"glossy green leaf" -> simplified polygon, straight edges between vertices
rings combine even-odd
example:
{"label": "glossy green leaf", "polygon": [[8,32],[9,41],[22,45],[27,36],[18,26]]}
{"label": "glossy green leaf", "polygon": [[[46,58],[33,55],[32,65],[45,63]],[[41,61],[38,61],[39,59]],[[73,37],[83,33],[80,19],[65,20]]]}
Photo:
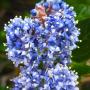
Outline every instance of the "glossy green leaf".
{"label": "glossy green leaf", "polygon": [[72,69],[76,71],[76,73],[77,71],[79,76],[80,76],[88,74],[90,74],[90,66],[85,65],[85,63],[73,63],[72,65]]}

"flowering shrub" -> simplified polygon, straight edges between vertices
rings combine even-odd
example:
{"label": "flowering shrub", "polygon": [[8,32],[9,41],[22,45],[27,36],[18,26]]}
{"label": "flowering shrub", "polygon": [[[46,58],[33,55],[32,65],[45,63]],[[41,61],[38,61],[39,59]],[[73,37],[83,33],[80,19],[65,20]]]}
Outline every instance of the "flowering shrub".
{"label": "flowering shrub", "polygon": [[78,85],[77,79],[78,77],[76,73],[75,75],[75,72],[69,69],[68,69],[67,65],[71,63],[71,60],[72,50],[78,47],[75,43],[79,41],[78,37],[80,33],[78,28],[76,27],[77,21],[75,21],[75,18],[76,14],[73,10],[73,7],[71,7],[62,0],[48,0],[46,1],[42,1],[36,4],[35,9],[31,10],[31,17],[30,17],[23,19],[21,18],[23,17],[15,17],[13,20],[12,18],[8,24],[9,25],[5,25],[6,36],[7,40],[7,46],[8,58],[14,63],[17,68],[19,66],[17,65],[23,64],[23,65],[20,69],[20,75],[14,79],[12,80],[15,84],[13,88],[11,89],[16,90],[78,90],[77,83]]}

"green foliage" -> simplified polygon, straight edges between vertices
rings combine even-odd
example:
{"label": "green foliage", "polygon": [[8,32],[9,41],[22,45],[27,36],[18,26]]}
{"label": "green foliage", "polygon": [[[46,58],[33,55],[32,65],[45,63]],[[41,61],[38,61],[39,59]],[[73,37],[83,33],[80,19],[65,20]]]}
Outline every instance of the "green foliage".
{"label": "green foliage", "polygon": [[0,31],[0,53],[4,53],[5,51],[5,46],[2,44],[6,42],[6,38],[5,33],[2,29],[2,31]]}
{"label": "green foliage", "polygon": [[1,86],[0,86],[0,90],[10,90],[5,87]]}
{"label": "green foliage", "polygon": [[76,71],[76,73],[77,71],[79,76],[83,76],[87,74],[90,74],[90,66],[88,66],[84,63],[75,63],[75,61],[72,65],[72,69]]}
{"label": "green foliage", "polygon": [[90,19],[85,19],[87,20],[80,21],[78,25],[78,28],[79,26],[81,30],[80,33],[81,31],[80,39],[83,41],[77,45],[81,46],[80,47],[80,48],[73,51],[73,60],[79,62],[85,61],[89,59],[90,59]]}

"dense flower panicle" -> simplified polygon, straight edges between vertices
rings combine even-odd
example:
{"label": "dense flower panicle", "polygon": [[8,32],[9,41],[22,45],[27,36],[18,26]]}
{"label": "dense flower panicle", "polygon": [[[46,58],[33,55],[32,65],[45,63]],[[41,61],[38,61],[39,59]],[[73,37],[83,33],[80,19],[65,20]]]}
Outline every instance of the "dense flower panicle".
{"label": "dense flower panicle", "polygon": [[51,68],[47,68],[47,70],[45,71],[40,70],[34,67],[35,68],[29,67],[27,69],[25,68],[22,70],[19,77],[17,77],[13,80],[15,84],[15,88],[12,90],[79,90],[78,87],[75,86],[78,84],[77,79],[78,77],[76,73],[75,75],[75,72],[70,70],[67,66],[62,66],[64,65],[57,64],[55,67]]}
{"label": "dense flower panicle", "polygon": [[[62,1],[61,3],[61,0],[56,2],[55,3],[51,0],[44,3],[42,3],[36,4],[36,9],[32,10],[31,12],[33,19],[29,18],[25,18],[24,20],[21,18],[17,18],[17,17],[12,20],[11,20],[10,24],[9,24],[5,26],[5,30],[7,31],[7,37],[8,53],[9,59],[10,59],[16,63],[16,65],[21,64],[19,63],[23,63],[25,64],[33,60],[38,60],[42,59],[43,61],[48,59],[51,60],[56,60],[57,57],[60,58],[59,62],[61,62],[63,64],[67,64],[71,62],[70,57],[72,53],[72,50],[76,48],[77,47],[76,42],[79,42],[78,37],[80,33],[77,28],[76,25],[74,18],[75,17],[75,13],[71,7],[70,7],[64,2]],[[49,15],[47,16],[44,15],[43,12],[45,13],[46,10],[47,15],[49,12]],[[40,16],[39,18],[39,15],[41,15],[44,16],[43,21],[41,19],[43,18]],[[57,3],[59,7],[57,11],[55,8],[56,7],[57,9]],[[48,10],[51,6],[51,10],[50,11]],[[52,2],[54,3],[50,3],[51,2]],[[46,6],[47,4],[47,8]],[[44,11],[42,11],[43,9]],[[43,57],[44,56],[46,57]]]}
{"label": "dense flower panicle", "polygon": [[8,53],[8,55],[9,59],[10,59],[16,63],[19,64],[19,63],[25,61],[23,60],[27,60],[27,58],[31,58],[30,55],[27,54],[30,54],[31,49],[35,48],[34,47],[34,45],[33,41],[35,40],[33,40],[35,37],[35,35],[31,35],[34,33],[34,30],[30,30],[35,27],[33,26],[38,24],[36,22],[36,24],[29,18],[27,18],[23,20],[22,18],[17,18],[17,17],[13,19],[10,24],[5,26],[5,29],[7,33],[6,37],[7,39]]}
{"label": "dense flower panicle", "polygon": [[[47,12],[45,12],[49,15],[45,18],[44,27],[45,25],[45,32],[47,33],[45,33],[48,38],[47,37],[47,42],[50,53],[51,51],[50,55],[52,56],[52,60],[55,56],[54,56],[56,52],[57,54],[56,58],[57,57],[59,57],[61,61],[63,64],[67,64],[71,62],[70,57],[71,59],[70,55],[71,57],[72,51],[73,49],[77,48],[76,42],[80,41],[78,39],[78,37],[80,33],[77,27],[76,26],[77,23],[74,18],[75,18],[76,14],[73,10],[74,9],[61,0],[46,0],[48,1],[44,3],[40,3],[38,4],[44,6]],[[47,9],[52,9],[50,10]]]}
{"label": "dense flower panicle", "polygon": [[7,50],[8,58],[17,66],[19,65],[23,67],[20,69],[20,75],[14,79],[12,80],[15,84],[15,88],[14,86],[13,90],[79,90],[77,86],[78,82],[77,81],[78,75],[74,72],[70,70],[66,65],[71,63],[71,59],[72,51],[73,50],[78,47],[76,44],[79,40],[78,37],[80,33],[78,27],[77,29],[76,25],[78,21],[75,21],[75,18],[76,14],[73,10],[73,7],[71,7],[62,0],[48,0],[44,2],[44,0],[40,1],[42,2],[36,4],[35,8],[32,10],[31,11],[31,17],[23,19],[21,18],[23,17],[15,17],[13,20],[12,18],[8,24],[9,25],[5,25],[6,36],[7,42]]}

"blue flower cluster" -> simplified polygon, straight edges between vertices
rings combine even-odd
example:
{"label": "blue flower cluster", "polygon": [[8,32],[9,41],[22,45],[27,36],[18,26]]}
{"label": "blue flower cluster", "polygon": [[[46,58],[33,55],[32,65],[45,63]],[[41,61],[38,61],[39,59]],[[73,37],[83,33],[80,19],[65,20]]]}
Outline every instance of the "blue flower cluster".
{"label": "blue flower cluster", "polygon": [[47,70],[45,71],[39,70],[35,67],[33,67],[33,68],[29,66],[28,68],[24,68],[21,72],[19,77],[16,77],[13,81],[15,84],[15,88],[14,86],[13,90],[79,90],[77,86],[76,85],[78,84],[77,79],[78,77],[77,72],[75,75],[74,71],[70,71],[70,70],[67,66],[63,66],[59,64],[58,63],[55,67],[51,68],[47,68]]}
{"label": "blue flower cluster", "polygon": [[78,37],[80,33],[78,27],[77,29],[76,25],[78,21],[75,21],[75,18],[76,14],[73,10],[73,7],[71,7],[62,0],[48,0],[46,1],[40,1],[42,2],[36,4],[35,9],[31,10],[31,17],[30,17],[23,19],[22,19],[21,15],[20,17],[16,17],[13,19],[11,19],[9,23],[4,27],[6,32],[7,46],[8,58],[14,63],[17,68],[19,64],[20,65],[23,64],[23,66],[21,70],[19,71],[21,72],[19,77],[16,77],[13,81],[15,84],[15,88],[14,86],[13,90],[78,90],[77,86],[77,80],[78,76],[72,71],[68,69],[67,65],[71,63],[72,50],[78,47],[76,44],[79,40]]}
{"label": "blue flower cluster", "polygon": [[8,48],[7,47],[8,55],[9,59],[13,61],[17,67],[20,63],[24,63],[26,65],[31,61],[33,61],[37,59],[38,53],[38,47],[39,43],[42,43],[38,41],[38,38],[40,38],[40,35],[38,35],[42,32],[43,28],[41,24],[40,24],[38,19],[33,20],[29,18],[25,18],[24,20],[20,17],[16,17],[12,20],[11,20],[9,25],[5,25],[5,29],[7,33],[6,36],[7,40],[7,44]]}

